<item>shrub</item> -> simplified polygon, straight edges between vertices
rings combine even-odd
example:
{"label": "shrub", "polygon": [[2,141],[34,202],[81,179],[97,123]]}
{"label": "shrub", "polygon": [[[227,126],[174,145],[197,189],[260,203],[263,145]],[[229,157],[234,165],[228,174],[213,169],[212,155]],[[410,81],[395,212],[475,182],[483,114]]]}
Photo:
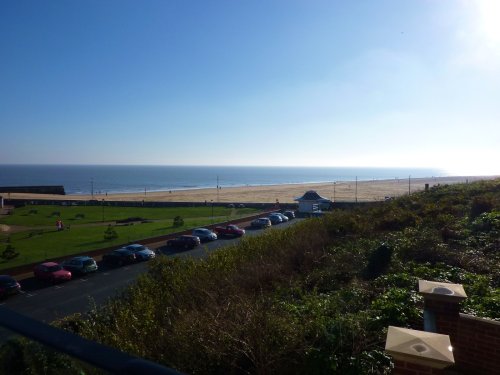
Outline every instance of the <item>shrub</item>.
{"label": "shrub", "polygon": [[472,220],[474,219],[483,213],[491,211],[493,207],[493,203],[491,198],[489,197],[483,196],[473,197],[471,208],[470,211],[470,219]]}
{"label": "shrub", "polygon": [[180,216],[176,216],[173,220],[173,226],[176,227],[180,227],[184,225],[184,219]]}
{"label": "shrub", "polygon": [[368,264],[365,270],[364,275],[366,279],[371,280],[376,278],[381,275],[386,271],[389,266],[391,260],[393,249],[388,245],[384,243],[377,248],[373,251],[371,253],[368,260]]}
{"label": "shrub", "polygon": [[109,224],[105,232],[104,233],[104,240],[109,241],[118,238],[118,235],[115,229]]}
{"label": "shrub", "polygon": [[11,244],[8,244],[5,250],[1,253],[0,257],[6,261],[16,258],[19,254]]}

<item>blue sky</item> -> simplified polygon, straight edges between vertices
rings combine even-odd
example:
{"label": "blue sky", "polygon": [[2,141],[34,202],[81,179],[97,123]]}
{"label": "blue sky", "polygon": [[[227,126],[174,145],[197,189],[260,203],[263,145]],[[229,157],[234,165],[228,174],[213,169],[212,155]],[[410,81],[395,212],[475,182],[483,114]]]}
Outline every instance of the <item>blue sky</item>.
{"label": "blue sky", "polygon": [[437,167],[458,174],[500,174],[500,4],[495,0],[293,1],[228,1],[144,0],[29,1],[5,0],[0,3],[0,163],[220,165]]}

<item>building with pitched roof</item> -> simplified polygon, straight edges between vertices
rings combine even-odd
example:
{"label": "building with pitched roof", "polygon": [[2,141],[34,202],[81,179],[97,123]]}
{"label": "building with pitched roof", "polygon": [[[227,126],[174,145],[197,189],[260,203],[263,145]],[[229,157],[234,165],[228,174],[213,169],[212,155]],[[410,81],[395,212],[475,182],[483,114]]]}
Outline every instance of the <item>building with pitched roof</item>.
{"label": "building with pitched roof", "polygon": [[322,197],[314,190],[310,190],[305,193],[302,197],[295,198],[294,200],[298,202],[298,212],[302,214],[311,214],[321,212],[322,210],[329,209],[332,203],[332,201],[326,198]]}

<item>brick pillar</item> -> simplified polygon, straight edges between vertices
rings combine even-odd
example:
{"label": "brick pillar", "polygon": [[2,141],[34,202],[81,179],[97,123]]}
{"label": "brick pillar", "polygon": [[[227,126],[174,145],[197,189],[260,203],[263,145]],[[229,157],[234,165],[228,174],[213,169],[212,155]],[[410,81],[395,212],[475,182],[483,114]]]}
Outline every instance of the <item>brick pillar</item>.
{"label": "brick pillar", "polygon": [[461,359],[466,355],[463,350],[458,344],[459,340],[460,312],[460,304],[467,296],[462,285],[448,283],[419,280],[419,293],[424,297],[424,330],[449,335],[452,346],[453,344],[454,355],[458,363]]}

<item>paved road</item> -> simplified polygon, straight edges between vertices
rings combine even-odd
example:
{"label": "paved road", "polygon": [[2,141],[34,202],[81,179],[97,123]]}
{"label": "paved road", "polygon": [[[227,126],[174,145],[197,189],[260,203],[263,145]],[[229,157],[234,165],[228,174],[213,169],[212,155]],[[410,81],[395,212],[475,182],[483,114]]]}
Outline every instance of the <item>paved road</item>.
{"label": "paved road", "polygon": [[[69,282],[57,285],[50,285],[31,278],[20,281],[23,290],[21,294],[0,302],[0,304],[20,313],[41,321],[49,322],[74,313],[84,313],[89,310],[91,300],[97,305],[101,305],[108,299],[114,296],[136,279],[138,275],[146,271],[148,266],[146,262],[120,268],[110,269],[102,267],[94,274],[88,276],[76,278]],[[161,256],[202,258],[208,253],[224,246],[238,242],[240,238],[234,239],[220,239],[216,241],[204,244],[190,251],[176,251],[161,245],[151,246],[160,252]],[[302,219],[296,219],[266,230],[278,230],[293,224]],[[261,234],[262,230],[250,230],[245,235],[252,236]]]}

